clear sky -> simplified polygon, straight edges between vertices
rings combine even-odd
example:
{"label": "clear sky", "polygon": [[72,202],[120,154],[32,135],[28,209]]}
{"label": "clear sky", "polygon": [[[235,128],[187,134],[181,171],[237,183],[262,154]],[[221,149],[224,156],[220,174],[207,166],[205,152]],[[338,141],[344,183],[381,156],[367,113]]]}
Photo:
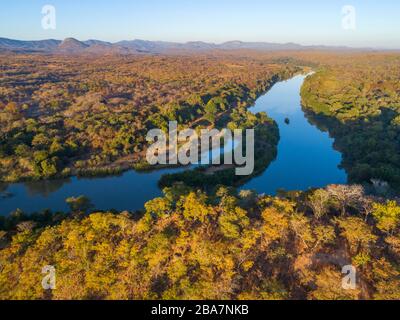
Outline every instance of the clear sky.
{"label": "clear sky", "polygon": [[[195,41],[222,42],[232,40],[278,42],[294,42],[302,44],[345,45],[356,47],[365,46],[392,48],[400,48],[400,0],[239,0],[0,0],[0,37],[29,40],[74,37],[80,40],[97,39],[115,42],[121,40],[140,39],[174,41],[180,42]],[[57,26],[55,30],[44,30],[41,25],[42,7],[47,4],[53,5],[56,9]],[[356,30],[347,30],[342,27],[342,9],[343,5],[352,5],[356,10]]]}

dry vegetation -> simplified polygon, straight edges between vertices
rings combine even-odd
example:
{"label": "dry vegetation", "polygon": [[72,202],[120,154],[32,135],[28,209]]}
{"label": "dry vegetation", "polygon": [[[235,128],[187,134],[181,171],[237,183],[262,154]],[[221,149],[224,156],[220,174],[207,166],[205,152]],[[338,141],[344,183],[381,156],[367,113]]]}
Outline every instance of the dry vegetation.
{"label": "dry vegetation", "polygon": [[[165,196],[148,202],[145,213],[140,219],[126,212],[118,214],[104,213],[84,214],[88,203],[82,199],[70,199],[72,215],[66,216],[43,214],[18,220],[18,216],[10,217],[3,224],[8,230],[0,239],[4,248],[0,252],[0,299],[308,299],[400,299],[400,240],[399,236],[400,208],[396,203],[366,196],[361,186],[333,186],[312,192],[287,194],[277,197],[258,196],[252,192],[221,188],[214,194],[207,195],[201,192],[195,192],[181,185],[165,190]],[[55,265],[57,272],[57,290],[43,290],[40,284],[42,277],[41,268],[46,265]],[[356,266],[357,289],[345,290],[342,286],[342,268],[346,265]]]}
{"label": "dry vegetation", "polygon": [[[90,201],[84,197],[68,199],[71,213],[52,213],[47,211],[28,216],[18,210],[9,217],[0,218],[0,299],[400,299],[400,206],[386,194],[371,196],[370,189],[360,185],[336,186],[304,192],[284,193],[277,197],[262,196],[250,191],[238,191],[227,187],[219,187],[208,193],[200,191],[192,174],[187,178],[191,187],[176,183],[165,190],[165,196],[148,202],[143,213],[90,213]],[[129,165],[140,163],[141,155],[146,146],[143,139],[148,129],[156,126],[164,128],[169,120],[178,120],[181,125],[216,125],[220,113],[230,114],[230,125],[257,125],[268,121],[265,115],[254,116],[246,113],[246,107],[278,80],[290,76],[306,64],[318,71],[307,79],[302,91],[303,101],[311,121],[330,132],[344,156],[343,165],[353,181],[365,183],[372,178],[386,181],[397,189],[400,175],[399,132],[400,92],[399,55],[378,53],[342,53],[300,52],[268,54],[241,52],[214,56],[139,56],[71,57],[30,55],[0,56],[0,180],[40,179],[63,175],[108,172],[121,169],[114,164],[125,159]],[[41,268],[48,263],[57,267],[57,289],[51,292],[41,289]],[[343,291],[341,270],[345,264],[357,267],[357,289]],[[275,134],[266,134],[267,139],[277,143]],[[222,182],[211,180],[213,185]]]}
{"label": "dry vegetation", "polygon": [[400,56],[396,54],[372,54],[347,57],[330,61],[315,74],[307,79],[302,90],[303,103],[309,113],[312,120],[320,127],[328,130],[335,139],[335,145],[343,155],[343,166],[347,171],[352,182],[367,182],[372,179],[385,181],[398,190],[400,186],[400,62]]}
{"label": "dry vegetation", "polygon": [[131,167],[142,159],[146,146],[145,135],[151,127],[166,128],[169,120],[176,120],[182,125],[213,125],[221,112],[248,105],[261,93],[268,89],[274,82],[293,73],[297,68],[292,65],[275,63],[270,59],[262,59],[221,56],[170,56],[83,56],[1,55],[0,60],[0,181],[16,181],[26,179],[42,179],[73,174],[92,174],[111,173]]}

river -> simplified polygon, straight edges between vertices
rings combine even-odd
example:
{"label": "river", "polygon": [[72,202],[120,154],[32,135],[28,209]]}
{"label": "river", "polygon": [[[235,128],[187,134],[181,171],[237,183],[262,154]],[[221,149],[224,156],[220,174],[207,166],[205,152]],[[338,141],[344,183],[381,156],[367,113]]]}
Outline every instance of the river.
{"label": "river", "polygon": [[[302,109],[301,103],[300,90],[306,76],[300,75],[289,80],[276,84],[269,92],[258,99],[254,107],[248,109],[254,113],[264,111],[278,123],[280,132],[280,142],[278,146],[278,154],[277,158],[262,175],[253,179],[243,186],[242,189],[250,189],[262,193],[274,195],[278,189],[293,190],[306,190],[313,187],[324,187],[330,184],[342,184],[347,183],[347,175],[345,171],[339,168],[342,158],[341,153],[332,148],[334,141],[327,132],[320,131],[317,127],[310,123]],[[287,118],[290,123],[285,123]]]}
{"label": "river", "polygon": [[[347,179],[346,172],[338,167],[341,161],[341,154],[333,148],[333,141],[326,132],[322,132],[308,121],[301,107],[300,98],[300,89],[305,77],[301,74],[289,80],[278,83],[266,94],[260,97],[250,110],[254,113],[264,111],[278,123],[281,137],[279,145],[277,158],[263,174],[253,179],[241,188],[255,190],[259,193],[275,194],[278,189],[293,190],[305,190],[312,187],[322,187],[329,184],[346,183]],[[130,171],[118,176],[95,178],[78,178],[74,177],[69,179],[0,185],[0,214],[6,215],[18,208],[26,212],[32,212],[48,209],[63,211],[69,210],[64,200],[69,197],[84,195],[90,198],[97,210],[139,210],[143,208],[145,202],[162,195],[157,185],[162,174],[180,172],[188,168],[176,168],[166,169],[150,172],[140,172]]]}

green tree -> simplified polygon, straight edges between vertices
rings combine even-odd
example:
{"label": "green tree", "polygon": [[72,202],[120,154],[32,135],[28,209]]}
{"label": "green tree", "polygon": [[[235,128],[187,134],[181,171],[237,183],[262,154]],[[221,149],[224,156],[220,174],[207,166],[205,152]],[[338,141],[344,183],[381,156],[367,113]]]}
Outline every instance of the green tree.
{"label": "green tree", "polygon": [[66,199],[66,202],[70,208],[71,211],[76,214],[84,214],[86,213],[94,207],[90,199],[84,196],[81,196],[77,197],[71,197]]}
{"label": "green tree", "polygon": [[400,224],[400,208],[395,201],[387,201],[387,204],[374,204],[373,211],[373,215],[377,222],[377,227],[384,232],[389,233],[393,232]]}

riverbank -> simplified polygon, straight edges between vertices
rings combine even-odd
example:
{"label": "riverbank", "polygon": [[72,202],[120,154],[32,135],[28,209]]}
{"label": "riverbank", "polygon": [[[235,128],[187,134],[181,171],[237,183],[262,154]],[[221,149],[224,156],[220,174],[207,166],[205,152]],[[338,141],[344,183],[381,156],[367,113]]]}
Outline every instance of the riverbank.
{"label": "riverbank", "polygon": [[[89,141],[81,146],[68,140],[64,145],[59,141],[53,142],[51,150],[42,150],[32,153],[35,148],[29,146],[34,142],[28,142],[21,144],[17,154],[13,155],[12,150],[17,149],[12,140],[8,141],[7,152],[0,150],[5,158],[0,158],[1,165],[0,170],[0,180],[6,183],[11,183],[62,179],[74,177],[101,177],[121,174],[132,169],[141,170],[149,170],[143,164],[146,153],[144,137],[124,136],[124,140],[139,139],[143,140],[140,148],[135,147],[135,153],[119,156],[122,146],[117,148],[105,145],[98,145],[94,149]],[[267,77],[259,80],[253,85],[228,84],[212,93],[201,96],[194,102],[197,107],[191,108],[189,104],[185,107],[190,114],[181,115],[175,112],[173,118],[182,120],[181,124],[187,127],[198,128],[216,124],[238,107],[250,107],[258,97],[269,90],[275,83],[300,71],[301,67],[291,66],[281,67],[277,65],[270,65],[270,69],[275,71]],[[148,127],[149,131],[152,127],[163,128],[163,124],[167,119],[172,120],[169,116],[156,113],[144,120],[142,129]],[[41,133],[36,140],[48,144],[52,141],[46,141],[45,133]],[[110,127],[103,130],[112,130],[112,123]],[[79,124],[79,131],[84,129]],[[30,135],[26,140],[33,139]],[[73,132],[78,129],[75,125]],[[68,113],[69,118],[74,115]],[[107,151],[101,150],[106,147]]]}
{"label": "riverbank", "polygon": [[[260,193],[275,194],[277,189],[296,190],[306,190],[311,187],[318,186],[323,186],[333,183],[346,183],[345,173],[337,168],[342,156],[332,148],[333,142],[326,133],[320,131],[307,121],[301,109],[299,92],[305,76],[296,76],[290,80],[277,83],[267,93],[259,98],[252,108],[246,109],[254,113],[262,111],[267,112],[280,129],[275,128],[280,137],[276,160],[271,162],[267,170],[262,170],[258,176],[253,176],[240,189],[253,189]],[[192,172],[186,167],[166,168],[154,171],[140,171],[130,170],[122,173],[118,176],[108,176],[101,178],[80,178],[74,177],[66,179],[12,184],[8,186],[6,191],[15,194],[13,198],[0,200],[1,214],[7,214],[19,207],[26,212],[37,212],[47,208],[63,211],[67,211],[68,207],[65,202],[66,198],[84,195],[90,198],[96,208],[100,210],[108,210],[113,209],[121,211],[127,210],[131,211],[143,209],[145,203],[162,195],[159,185],[162,176],[186,172],[190,178]],[[289,116],[291,120],[291,126],[284,125],[284,119]],[[227,180],[235,176],[234,172],[226,174]],[[222,170],[208,177],[213,177],[229,170]]]}

